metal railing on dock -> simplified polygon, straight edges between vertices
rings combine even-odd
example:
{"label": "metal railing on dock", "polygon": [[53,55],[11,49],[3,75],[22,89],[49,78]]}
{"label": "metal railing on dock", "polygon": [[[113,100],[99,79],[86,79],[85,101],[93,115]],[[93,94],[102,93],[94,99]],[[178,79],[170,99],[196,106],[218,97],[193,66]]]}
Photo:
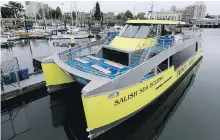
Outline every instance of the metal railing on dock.
{"label": "metal railing on dock", "polygon": [[28,69],[20,69],[18,62],[16,57],[12,57],[14,58],[6,59],[1,61],[1,102],[11,99],[24,94],[28,93],[37,89],[39,89],[45,86],[45,82],[44,77],[42,73],[35,73],[30,75],[28,72]]}
{"label": "metal railing on dock", "polygon": [[[13,84],[17,84],[18,88],[20,88],[19,77],[17,71],[19,69],[19,65],[18,62],[17,57],[13,57],[13,58],[1,60],[1,91],[4,91],[4,84],[11,84],[16,87],[17,86]],[[8,82],[12,79],[9,78],[12,78],[13,83]],[[14,72],[13,73],[13,74],[10,73]],[[12,75],[12,77],[9,76]]]}

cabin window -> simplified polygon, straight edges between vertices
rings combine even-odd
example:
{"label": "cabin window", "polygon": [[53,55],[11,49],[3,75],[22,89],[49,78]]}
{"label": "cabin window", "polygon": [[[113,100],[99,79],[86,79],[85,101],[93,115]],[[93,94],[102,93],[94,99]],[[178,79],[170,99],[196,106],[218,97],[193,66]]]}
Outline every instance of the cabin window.
{"label": "cabin window", "polygon": [[136,35],[137,32],[140,27],[140,26],[133,25],[129,25],[122,35],[123,37],[127,37],[132,38]]}
{"label": "cabin window", "polygon": [[181,25],[177,25],[175,30],[176,34],[182,33],[182,26]]}
{"label": "cabin window", "polygon": [[157,29],[156,26],[153,26],[148,36],[149,37],[156,37],[157,33]]}
{"label": "cabin window", "polygon": [[196,51],[198,51],[198,42],[196,42],[195,52]]}
{"label": "cabin window", "polygon": [[180,66],[190,58],[194,55],[195,55],[196,51],[195,50],[195,45],[188,47],[181,51],[175,54],[171,57],[172,59],[172,63],[174,66],[176,70],[179,66]]}
{"label": "cabin window", "polygon": [[163,72],[164,71],[168,69],[168,59],[165,60],[158,65],[157,69],[157,73]]}
{"label": "cabin window", "polygon": [[108,60],[116,62],[116,63],[120,63],[120,64],[128,66],[129,57],[128,53],[120,52],[118,51],[105,48],[102,48],[103,54],[103,58]]}
{"label": "cabin window", "polygon": [[121,30],[121,34],[120,32],[119,36],[131,38],[144,38],[148,37],[149,32],[152,31],[152,28],[155,30],[157,29],[154,29],[155,27],[155,25],[151,26],[153,25],[147,24],[142,25],[140,24],[131,24],[127,26],[126,27],[122,32]]}
{"label": "cabin window", "polygon": [[175,25],[162,25],[162,31],[161,36],[170,35],[172,34],[172,31],[175,31]]}
{"label": "cabin window", "polygon": [[140,26],[140,28],[138,32],[136,33],[135,38],[143,38],[147,37],[147,33],[148,34],[150,30],[150,26]]}

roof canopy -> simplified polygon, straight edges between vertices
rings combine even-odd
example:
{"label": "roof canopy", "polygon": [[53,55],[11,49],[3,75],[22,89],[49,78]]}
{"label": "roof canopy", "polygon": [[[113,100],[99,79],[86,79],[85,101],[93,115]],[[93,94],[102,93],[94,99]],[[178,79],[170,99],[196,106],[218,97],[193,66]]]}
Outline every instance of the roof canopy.
{"label": "roof canopy", "polygon": [[185,24],[185,22],[179,21],[165,20],[128,20],[127,23],[140,24],[177,24],[175,25],[180,24]]}

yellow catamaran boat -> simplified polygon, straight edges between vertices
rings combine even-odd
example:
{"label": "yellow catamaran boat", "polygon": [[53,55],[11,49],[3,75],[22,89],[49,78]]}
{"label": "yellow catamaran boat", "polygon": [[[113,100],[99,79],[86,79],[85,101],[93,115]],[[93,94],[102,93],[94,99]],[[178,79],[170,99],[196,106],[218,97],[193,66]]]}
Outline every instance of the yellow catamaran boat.
{"label": "yellow catamaran boat", "polygon": [[186,30],[183,29],[184,22],[178,21],[154,20],[128,20],[126,25],[121,31],[111,42],[101,40],[101,41],[76,46],[55,54],[45,59],[42,65],[44,74],[49,93],[72,86],[76,82],[84,86],[79,94],[73,93],[77,96],[81,96],[82,104],[87,126],[87,130],[91,139],[97,136],[124,121],[152,103],[168,90],[195,65],[197,64],[202,57],[201,38],[201,33],[196,27],[192,27]]}

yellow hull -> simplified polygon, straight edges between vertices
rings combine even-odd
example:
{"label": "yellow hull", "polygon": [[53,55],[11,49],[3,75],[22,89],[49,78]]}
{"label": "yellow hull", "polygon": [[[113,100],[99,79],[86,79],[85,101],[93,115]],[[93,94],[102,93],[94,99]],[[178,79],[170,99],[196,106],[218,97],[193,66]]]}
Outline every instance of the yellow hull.
{"label": "yellow hull", "polygon": [[[146,81],[143,81],[129,87],[128,87],[107,93],[104,93],[100,95],[91,97],[86,97],[82,95],[82,98],[84,109],[88,130],[91,130],[105,126],[121,119],[135,112],[149,104],[159,97],[161,95],[170,87],[189,69],[202,55],[202,48],[192,58],[179,68],[175,70],[173,66],[165,71]],[[111,95],[117,92],[118,96],[111,98]]]}
{"label": "yellow hull", "polygon": [[67,74],[55,63],[42,63],[42,67],[46,84],[48,87],[49,88],[50,86],[54,86],[59,85],[66,84],[74,82],[74,80]]}
{"label": "yellow hull", "polygon": [[30,32],[27,33],[26,31],[21,31],[20,33],[19,31],[19,36],[22,37],[24,37],[32,35],[32,33]]}

